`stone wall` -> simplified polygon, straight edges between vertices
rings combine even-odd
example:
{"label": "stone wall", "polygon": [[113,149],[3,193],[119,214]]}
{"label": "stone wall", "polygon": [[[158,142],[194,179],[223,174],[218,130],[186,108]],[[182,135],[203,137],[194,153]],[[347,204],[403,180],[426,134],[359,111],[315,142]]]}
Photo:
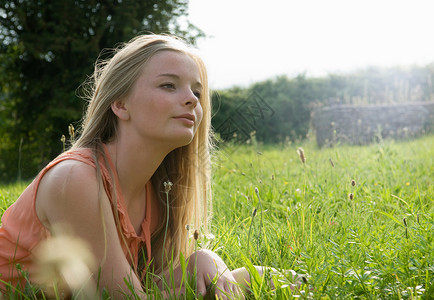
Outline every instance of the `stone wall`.
{"label": "stone wall", "polygon": [[424,102],[401,104],[375,105],[358,106],[350,105],[338,105],[316,109],[313,113],[312,117],[313,127],[315,131],[317,142],[319,146],[329,146],[339,143],[343,143],[357,145],[366,144],[377,140],[381,138],[405,138],[417,136],[429,131],[434,131],[434,101]]}

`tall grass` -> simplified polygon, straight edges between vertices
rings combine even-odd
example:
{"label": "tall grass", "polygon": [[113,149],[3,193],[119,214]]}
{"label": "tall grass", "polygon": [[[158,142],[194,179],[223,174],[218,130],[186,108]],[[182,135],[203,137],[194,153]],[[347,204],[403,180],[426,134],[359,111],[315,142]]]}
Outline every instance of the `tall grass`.
{"label": "tall grass", "polygon": [[[370,299],[432,299],[434,295],[434,160],[434,136],[428,136],[412,141],[403,142],[385,141],[364,147],[342,146],[319,150],[311,141],[276,146],[250,145],[224,147],[215,156],[213,178],[214,198],[211,228],[213,235],[199,238],[199,247],[206,247],[217,252],[230,268],[245,267],[252,270],[252,297],[264,299],[286,299],[292,296],[317,299],[355,298]],[[279,269],[293,269],[304,276],[301,285],[294,290],[289,287],[292,281],[291,275],[275,277],[276,289],[271,288],[268,281],[260,277],[253,271],[252,264],[269,266]],[[25,185],[0,186],[0,213],[15,200]],[[297,153],[299,147],[303,147],[306,160],[303,164]],[[149,291],[155,295],[161,295],[156,291]]]}
{"label": "tall grass", "polygon": [[[232,266],[243,265],[243,254],[249,253],[253,263],[294,270],[307,276],[307,283],[301,296],[326,299],[345,298],[372,298],[413,299],[434,297],[434,137],[430,136],[415,141],[405,142],[389,141],[362,147],[341,146],[329,149],[318,150],[315,145],[309,142],[301,145],[291,144],[274,147],[257,145],[221,151],[217,158],[214,175],[214,215],[213,224],[214,234],[220,238],[214,246]],[[253,212],[256,207],[264,222],[255,222],[253,237],[246,243]],[[303,147],[307,161],[303,164],[296,152],[299,146]],[[268,291],[262,297],[274,297],[281,292]],[[254,190],[257,186],[261,196],[261,208]]]}

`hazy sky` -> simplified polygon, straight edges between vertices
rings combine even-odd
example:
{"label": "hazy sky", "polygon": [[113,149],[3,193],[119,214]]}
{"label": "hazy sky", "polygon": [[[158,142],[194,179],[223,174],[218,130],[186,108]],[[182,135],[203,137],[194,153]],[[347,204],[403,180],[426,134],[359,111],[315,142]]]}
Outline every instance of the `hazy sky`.
{"label": "hazy sky", "polygon": [[284,74],[294,76],[304,72],[308,76],[322,76],[330,73],[350,71],[369,66],[394,66],[425,65],[434,61],[434,0],[270,0],[189,0],[189,20],[204,31],[209,37],[197,44],[209,68],[211,88],[225,88],[235,85],[247,86],[252,83]]}

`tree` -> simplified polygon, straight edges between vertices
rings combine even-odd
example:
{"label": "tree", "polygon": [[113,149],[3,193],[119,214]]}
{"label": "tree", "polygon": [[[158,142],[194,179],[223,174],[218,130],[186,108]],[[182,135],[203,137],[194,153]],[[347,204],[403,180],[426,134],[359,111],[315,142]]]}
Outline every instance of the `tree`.
{"label": "tree", "polygon": [[[171,33],[181,36],[193,42],[204,33],[186,20],[188,5],[188,0],[171,0],[167,1],[155,0],[140,1],[132,0],[65,0],[61,1],[41,0],[2,0],[0,4],[0,155],[0,180],[15,179],[15,175],[21,171],[24,178],[32,177],[47,162],[59,154],[62,148],[60,138],[67,130],[69,124],[79,121],[82,115],[85,103],[77,96],[81,92],[78,88],[92,72],[94,62],[102,50],[128,40],[140,33]],[[106,50],[102,57],[110,55]]]}

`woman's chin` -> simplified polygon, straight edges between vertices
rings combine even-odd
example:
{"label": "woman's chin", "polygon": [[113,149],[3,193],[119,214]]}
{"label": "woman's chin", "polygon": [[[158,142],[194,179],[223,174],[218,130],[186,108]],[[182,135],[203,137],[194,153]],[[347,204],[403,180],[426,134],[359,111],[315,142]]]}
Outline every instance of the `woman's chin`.
{"label": "woman's chin", "polygon": [[194,136],[193,134],[182,134],[184,135],[180,135],[176,138],[175,147],[176,148],[177,148],[189,145],[193,140]]}

